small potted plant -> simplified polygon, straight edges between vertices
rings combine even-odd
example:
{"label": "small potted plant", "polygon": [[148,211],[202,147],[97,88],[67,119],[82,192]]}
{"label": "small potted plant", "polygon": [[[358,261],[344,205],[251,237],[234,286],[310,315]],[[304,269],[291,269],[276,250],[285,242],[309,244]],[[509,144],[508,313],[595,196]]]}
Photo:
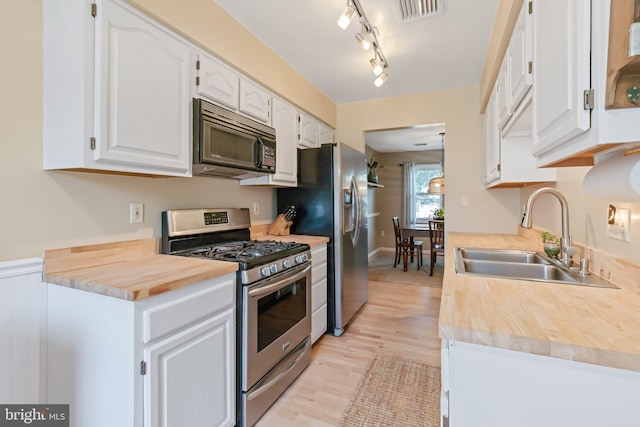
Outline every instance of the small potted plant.
{"label": "small potted plant", "polygon": [[551,258],[556,258],[560,252],[560,241],[559,237],[546,231],[542,231],[541,235],[543,242],[543,248],[545,253]]}
{"label": "small potted plant", "polygon": [[444,220],[445,217],[445,213],[444,208],[436,208],[433,212],[433,218],[437,220]]}
{"label": "small potted plant", "polygon": [[377,184],[378,182],[377,168],[380,167],[380,168],[384,167],[375,159],[375,156],[372,156],[370,160],[367,161],[368,172],[367,177],[368,182]]}

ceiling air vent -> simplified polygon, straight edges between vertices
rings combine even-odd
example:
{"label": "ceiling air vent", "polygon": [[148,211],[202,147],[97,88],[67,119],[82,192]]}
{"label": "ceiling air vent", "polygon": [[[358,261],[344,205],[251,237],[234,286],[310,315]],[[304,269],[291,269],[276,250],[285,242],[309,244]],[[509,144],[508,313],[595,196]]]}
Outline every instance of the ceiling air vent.
{"label": "ceiling air vent", "polygon": [[402,22],[408,22],[424,18],[442,14],[443,10],[443,0],[395,0],[399,14],[400,20]]}

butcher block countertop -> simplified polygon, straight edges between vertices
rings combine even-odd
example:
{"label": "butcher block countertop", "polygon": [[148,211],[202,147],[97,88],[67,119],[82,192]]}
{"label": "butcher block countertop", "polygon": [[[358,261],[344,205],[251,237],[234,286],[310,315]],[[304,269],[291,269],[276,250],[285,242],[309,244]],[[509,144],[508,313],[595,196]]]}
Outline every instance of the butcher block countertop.
{"label": "butcher block countertop", "polygon": [[615,283],[622,289],[612,289],[456,274],[454,263],[454,247],[463,247],[541,250],[542,245],[518,235],[463,233],[450,232],[448,238],[439,323],[439,330],[441,338],[548,356],[635,371],[640,371],[640,296],[637,270],[633,270],[633,279]]}
{"label": "butcher block countertop", "polygon": [[294,235],[279,236],[266,234],[266,235],[258,237],[257,240],[270,240],[286,242],[294,242],[298,243],[307,244],[312,247],[321,244],[327,243],[330,239],[328,237],[318,236]]}
{"label": "butcher block countertop", "polygon": [[131,301],[135,301],[226,274],[236,272],[239,266],[235,263],[220,261],[189,258],[158,253],[158,239],[146,239],[45,251],[43,281],[59,285]]}

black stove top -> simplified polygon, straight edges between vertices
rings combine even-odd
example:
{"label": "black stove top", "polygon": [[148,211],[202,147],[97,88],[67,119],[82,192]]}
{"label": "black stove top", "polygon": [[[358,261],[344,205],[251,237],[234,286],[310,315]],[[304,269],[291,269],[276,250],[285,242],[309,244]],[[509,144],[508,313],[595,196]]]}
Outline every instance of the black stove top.
{"label": "black stove top", "polygon": [[183,256],[212,259],[224,261],[238,262],[240,270],[246,270],[284,257],[289,256],[309,250],[308,245],[291,242],[280,242],[271,240],[267,241],[247,240],[240,241],[231,241],[202,246],[185,250],[174,254]]}

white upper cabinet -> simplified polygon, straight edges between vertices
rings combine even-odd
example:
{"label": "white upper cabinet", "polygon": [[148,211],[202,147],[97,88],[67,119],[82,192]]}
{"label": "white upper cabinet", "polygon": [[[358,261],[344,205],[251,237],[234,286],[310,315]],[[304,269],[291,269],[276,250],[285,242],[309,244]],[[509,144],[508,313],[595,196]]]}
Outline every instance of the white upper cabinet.
{"label": "white upper cabinet", "polygon": [[509,102],[512,111],[515,111],[519,104],[532,86],[533,80],[533,72],[532,68],[533,56],[533,28],[531,2],[526,2],[520,12],[512,34],[508,48],[509,66]]}
{"label": "white upper cabinet", "polygon": [[240,94],[239,111],[269,125],[271,124],[271,93],[256,84],[241,76],[240,83]]}
{"label": "white upper cabinet", "polygon": [[531,184],[556,181],[557,172],[555,168],[537,168],[537,158],[532,154],[533,136],[532,92],[533,77],[530,69],[532,32],[531,19],[531,2],[525,2],[520,12],[499,72],[496,84],[486,107],[484,121],[484,163],[483,180],[486,188],[499,188],[520,187]]}
{"label": "white upper cabinet", "polygon": [[334,141],[334,136],[333,131],[334,130],[329,127],[321,123],[319,125],[319,145],[333,143]]}
{"label": "white upper cabinet", "polygon": [[105,0],[93,9],[84,0],[63,0],[43,3],[44,31],[44,169],[72,169],[117,172],[131,174],[187,176],[191,175],[190,47],[165,29],[119,1]]}
{"label": "white upper cabinet", "polygon": [[499,129],[502,129],[510,118],[512,113],[512,110],[510,102],[510,92],[509,77],[510,73],[509,66],[509,62],[508,50],[507,53],[503,59],[497,78],[495,89],[496,101],[496,105]]}
{"label": "white upper cabinet", "polygon": [[585,107],[585,92],[591,89],[590,75],[591,71],[590,56],[591,33],[590,0],[568,0],[559,2],[554,0],[537,0],[533,3],[534,13],[534,61],[533,65],[535,82],[533,102],[534,136],[534,155],[539,156],[589,129],[591,112],[589,107]]}
{"label": "white upper cabinet", "polygon": [[484,133],[483,137],[484,147],[484,154],[485,160],[484,165],[483,180],[486,185],[498,179],[500,175],[500,137],[498,129],[498,123],[496,111],[496,91],[494,90],[487,104],[484,116]]}
{"label": "white upper cabinet", "polygon": [[272,124],[276,131],[276,169],[275,173],[260,177],[241,180],[240,185],[267,185],[283,187],[290,186],[295,187],[297,184],[297,146],[298,124],[298,112],[294,107],[278,98],[273,97],[272,106]]}
{"label": "white upper cabinet", "polygon": [[301,148],[316,148],[320,146],[320,123],[312,117],[300,112],[299,117],[299,139],[298,143]]}
{"label": "white upper cabinet", "polygon": [[235,111],[238,111],[240,78],[239,74],[218,60],[202,53],[198,53],[196,59],[197,79],[196,77],[197,92],[198,96],[219,104]]}
{"label": "white upper cabinet", "polygon": [[[542,28],[544,32],[539,42],[537,35],[534,50],[535,94],[534,101],[538,98],[535,110],[535,118],[537,138],[534,150],[539,166],[576,166],[593,165],[595,154],[619,144],[629,144],[640,141],[640,108],[627,108],[605,109],[608,68],[608,54],[611,0],[590,1],[586,0],[574,0],[563,2],[548,0],[539,0],[534,3],[534,9],[541,9],[541,15],[534,14],[534,29]],[[589,100],[584,91],[590,88],[594,91]],[[586,100],[592,105],[585,108]],[[558,60],[567,59],[566,63]]]}

